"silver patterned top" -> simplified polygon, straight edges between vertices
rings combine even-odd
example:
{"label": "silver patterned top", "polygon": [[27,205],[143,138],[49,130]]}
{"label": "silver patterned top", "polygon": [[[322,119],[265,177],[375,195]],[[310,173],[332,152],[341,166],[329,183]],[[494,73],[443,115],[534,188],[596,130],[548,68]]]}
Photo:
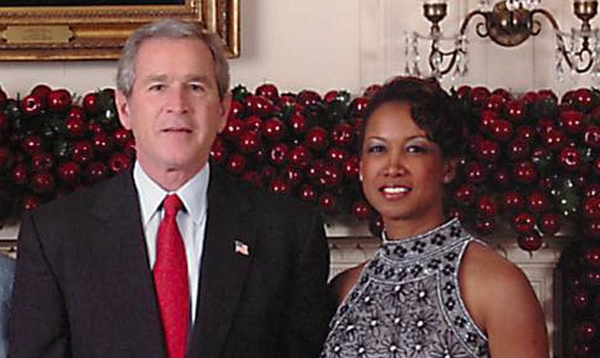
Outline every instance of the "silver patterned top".
{"label": "silver patterned top", "polygon": [[386,242],[378,249],[373,258],[365,267],[357,283],[340,306],[330,322],[330,330],[320,357],[452,358],[489,357],[487,338],[476,325],[466,309],[459,292],[458,275],[461,260],[467,246],[474,238],[463,228],[458,220],[454,219],[424,234],[406,239]]}

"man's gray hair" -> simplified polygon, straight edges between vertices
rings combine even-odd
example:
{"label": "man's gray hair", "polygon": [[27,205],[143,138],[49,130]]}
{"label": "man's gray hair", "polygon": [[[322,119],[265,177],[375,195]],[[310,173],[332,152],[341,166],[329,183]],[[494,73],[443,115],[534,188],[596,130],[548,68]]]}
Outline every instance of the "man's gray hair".
{"label": "man's gray hair", "polygon": [[128,97],[131,93],[135,77],[135,62],[138,51],[141,45],[145,40],[155,38],[187,38],[198,39],[207,45],[212,55],[215,71],[216,80],[220,97],[223,98],[224,94],[228,91],[230,82],[229,66],[225,56],[221,39],[215,34],[204,30],[198,25],[178,20],[170,19],[163,19],[150,23],[139,28],[129,36],[123,48],[119,59],[117,77],[117,88]]}

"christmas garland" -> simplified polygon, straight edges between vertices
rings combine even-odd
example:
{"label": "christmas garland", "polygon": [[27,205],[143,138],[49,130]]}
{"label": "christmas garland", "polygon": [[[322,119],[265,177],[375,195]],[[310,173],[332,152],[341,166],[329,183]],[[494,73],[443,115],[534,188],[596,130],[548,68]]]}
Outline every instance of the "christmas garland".
{"label": "christmas garland", "polygon": [[[481,235],[493,234],[499,221],[510,222],[520,246],[530,252],[542,246],[542,237],[553,237],[565,222],[574,222],[579,234],[591,239],[600,238],[600,92],[585,88],[566,92],[560,100],[550,91],[528,92],[517,99],[505,90],[463,86],[451,91],[460,104],[468,138],[468,152],[461,160],[457,179],[452,189],[450,213],[468,223]],[[353,98],[345,91],[330,91],[323,96],[311,90],[281,94],[274,84],[262,84],[252,93],[242,86],[234,87],[232,106],[226,127],[212,147],[211,159],[234,175],[273,192],[288,195],[319,205],[327,216],[350,217],[356,220],[371,220],[373,231],[382,225],[363,198],[358,181],[358,138],[363,122],[362,117],[371,95],[380,89],[379,85],[371,85],[363,95]],[[115,107],[113,89],[106,89],[75,97],[68,90],[39,85],[23,98],[9,99],[0,88],[0,220],[7,221],[42,203],[125,170],[131,163],[135,150],[134,140],[130,132],[121,127]]]}
{"label": "christmas garland", "polygon": [[[551,239],[566,222],[573,223],[574,234],[585,238],[565,260],[568,281],[564,289],[568,299],[566,316],[572,321],[566,339],[570,356],[596,356],[600,346],[599,337],[600,311],[600,133],[600,93],[592,89],[582,88],[566,92],[560,100],[553,92],[546,90],[528,92],[518,98],[502,89],[463,86],[451,92],[459,104],[465,124],[468,152],[460,161],[458,176],[451,190],[449,214],[460,218],[481,235],[493,234],[499,222],[510,222],[520,247],[529,251],[540,249],[544,238]],[[360,96],[352,98],[348,92],[332,90],[323,96],[311,90],[281,94],[274,84],[262,84],[252,93],[242,86],[234,88],[232,107],[226,127],[218,137],[211,150],[211,160],[236,176],[275,193],[294,196],[320,206],[326,215],[370,222],[372,231],[380,230],[382,221],[375,216],[362,195],[358,181],[358,136],[363,124],[363,114],[371,96],[381,87],[373,84]],[[123,171],[131,165],[135,151],[134,138],[119,123],[112,89],[101,90],[76,97],[67,90],[38,85],[25,97],[9,98],[0,88],[0,222],[15,221],[23,211]]]}

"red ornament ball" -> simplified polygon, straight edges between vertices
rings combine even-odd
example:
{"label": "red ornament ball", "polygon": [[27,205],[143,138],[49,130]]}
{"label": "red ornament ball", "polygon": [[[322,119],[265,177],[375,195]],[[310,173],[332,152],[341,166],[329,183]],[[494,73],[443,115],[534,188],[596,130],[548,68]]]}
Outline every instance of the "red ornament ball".
{"label": "red ornament ball", "polygon": [[350,115],[355,118],[358,117],[363,117],[365,113],[367,107],[369,103],[369,99],[367,97],[361,96],[363,97],[358,97],[353,100],[350,104]]}
{"label": "red ornament ball", "polygon": [[526,108],[525,101],[521,100],[509,100],[505,105],[505,114],[508,119],[512,122],[516,124],[516,123],[520,123],[523,119],[525,115]]}
{"label": "red ornament ball", "polygon": [[360,165],[359,166],[360,159],[355,155],[351,155],[349,158],[345,159],[342,165],[342,169],[344,176],[347,180],[352,181],[356,180],[358,178]]}
{"label": "red ornament ball", "polygon": [[216,163],[220,164],[224,164],[227,158],[227,150],[224,143],[222,138],[220,137],[216,137],[211,147],[210,154],[211,159]]}
{"label": "red ornament ball", "polygon": [[506,120],[498,119],[491,124],[489,128],[491,134],[494,139],[498,141],[504,142],[510,140],[513,136],[514,133],[512,124]]}
{"label": "red ornament ball", "polygon": [[325,163],[322,169],[321,174],[319,178],[319,184],[326,188],[333,188],[340,184],[343,178],[342,173],[339,167],[333,163],[327,162],[329,163]]}
{"label": "red ornament ball", "polygon": [[289,151],[290,150],[288,145],[284,143],[275,143],[271,148],[268,155],[269,162],[276,166],[283,166],[286,162]]}
{"label": "red ornament ball", "polygon": [[593,246],[586,249],[583,254],[583,259],[585,264],[594,269],[600,269],[600,247],[596,246]]}
{"label": "red ornament ball", "polygon": [[313,186],[306,184],[301,187],[301,188],[299,192],[299,196],[301,200],[309,202],[316,202],[318,198],[318,196],[317,192]]}
{"label": "red ornament ball", "polygon": [[44,171],[33,174],[31,178],[31,184],[33,192],[37,194],[46,194],[54,190],[55,184],[54,177],[47,171]]}
{"label": "red ornament ball", "polygon": [[305,116],[302,114],[296,113],[298,114],[293,114],[289,119],[289,127],[292,134],[298,137],[306,132],[308,128],[308,122]]}
{"label": "red ornament ball", "polygon": [[592,125],[588,126],[584,133],[584,143],[588,146],[595,149],[599,149],[600,147],[600,126],[595,125]]}
{"label": "red ornament ball", "polygon": [[529,194],[528,199],[528,206],[529,210],[533,213],[541,213],[546,211],[550,209],[551,203],[550,198],[544,193],[538,190],[534,190]]}
{"label": "red ornament ball", "polygon": [[336,203],[337,202],[336,198],[333,194],[326,192],[319,196],[319,205],[323,211],[327,212],[331,212],[335,209]]}
{"label": "red ornament ball", "polygon": [[78,179],[80,174],[80,166],[76,163],[71,161],[67,161],[60,164],[58,168],[58,176],[60,180],[66,183],[71,184],[75,183]]}
{"label": "red ornament ball", "polygon": [[97,182],[103,180],[108,177],[108,169],[104,163],[97,161],[92,161],[85,167],[84,171],[84,175],[88,182],[92,183]]}
{"label": "red ornament ball", "polygon": [[247,163],[247,162],[246,158],[242,155],[238,153],[232,153],[229,157],[227,161],[225,166],[227,170],[231,173],[238,175],[241,175],[244,171],[246,167]]}
{"label": "red ornament ball", "polygon": [[530,161],[521,161],[516,163],[513,167],[512,176],[516,182],[524,184],[529,184],[534,182],[537,178],[537,170],[534,164]]}
{"label": "red ornament ball", "polygon": [[122,127],[121,127],[119,128],[118,128],[113,131],[111,136],[114,143],[115,144],[121,147],[125,146],[132,138],[132,132]]}
{"label": "red ornament ball", "polygon": [[96,93],[88,93],[83,97],[83,101],[82,102],[83,108],[87,114],[91,116],[95,116],[98,112],[98,94]]}
{"label": "red ornament ball", "polygon": [[238,145],[239,150],[243,153],[253,153],[257,151],[261,146],[260,136],[258,132],[252,131],[246,131],[241,134],[239,138]]}
{"label": "red ornament ball", "polygon": [[44,103],[40,97],[29,95],[24,97],[21,101],[21,108],[24,114],[30,116],[34,116],[39,114],[43,111],[44,107]]}
{"label": "red ornament ball", "polygon": [[368,204],[363,200],[358,200],[352,204],[351,211],[352,215],[358,220],[361,221],[365,221],[369,219],[371,214],[370,211]]}
{"label": "red ornament ball", "polygon": [[305,144],[311,149],[315,151],[321,151],[327,148],[328,144],[328,132],[324,128],[317,126],[310,128],[307,134],[305,140]]}
{"label": "red ornament ball", "polygon": [[519,138],[512,140],[508,145],[507,152],[510,160],[513,161],[524,159],[530,155],[531,149],[526,140]]}
{"label": "red ornament ball", "polygon": [[535,224],[535,219],[532,214],[527,213],[523,212],[514,216],[513,221],[513,227],[516,232],[520,234],[525,234],[533,231]]}
{"label": "red ornament ball", "polygon": [[248,95],[244,100],[244,105],[247,111],[253,115],[262,118],[264,118],[275,113],[275,108],[274,104],[267,98],[262,96],[252,95]]}
{"label": "red ornament ball", "polygon": [[71,160],[79,164],[85,165],[90,162],[93,158],[94,154],[93,145],[90,141],[83,140],[73,143],[72,147]]}
{"label": "red ornament ball", "polygon": [[309,164],[312,160],[312,155],[309,149],[302,145],[298,145],[290,150],[288,153],[288,161],[291,166],[298,169],[302,170],[308,167]]}
{"label": "red ornament ball", "polygon": [[234,99],[231,103],[228,115],[228,119],[241,119],[243,116],[244,111],[244,107],[242,103]]}
{"label": "red ornament ball", "polygon": [[42,147],[42,141],[40,137],[35,135],[31,135],[24,138],[21,144],[21,148],[27,153],[31,155],[32,155],[41,151]]}
{"label": "red ornament ball", "polygon": [[54,158],[51,154],[47,153],[40,152],[35,154],[31,157],[31,168],[33,172],[49,171],[53,168],[54,164]]}
{"label": "red ornament ball", "polygon": [[248,131],[252,131],[259,132],[262,128],[263,124],[263,120],[257,116],[253,115],[242,120],[243,122],[243,130]]}
{"label": "red ornament ball", "polygon": [[478,162],[470,162],[465,169],[465,175],[467,182],[474,184],[479,184],[485,181],[488,175],[488,171],[486,167],[482,163]]}
{"label": "red ornament ball", "polygon": [[546,213],[541,216],[538,222],[538,227],[543,234],[548,235],[552,235],[556,234],[559,230],[561,226],[561,216],[555,213]]}
{"label": "red ornament ball", "polygon": [[243,131],[244,123],[241,119],[229,119],[226,124],[225,128],[223,130],[222,135],[228,140],[233,142],[237,142],[240,136]]}
{"label": "red ornament ball", "polygon": [[518,246],[524,250],[532,252],[538,250],[542,245],[543,241],[540,235],[534,231],[533,231],[519,235],[518,240]]}
{"label": "red ornament ball", "polygon": [[47,106],[50,111],[55,112],[63,112],[67,110],[71,106],[72,98],[70,93],[65,89],[59,89],[53,90],[47,95]]}
{"label": "red ornament ball", "polygon": [[255,93],[257,96],[261,96],[266,98],[275,103],[279,100],[279,92],[277,88],[274,84],[270,83],[266,83],[261,85],[256,88]]}
{"label": "red ornament ball", "polygon": [[271,142],[275,142],[279,141],[284,137],[285,133],[285,125],[282,120],[276,117],[272,117],[265,120],[262,127],[262,133],[265,138]]}
{"label": "red ornament ball", "polygon": [[464,206],[469,206],[473,204],[475,199],[475,189],[472,185],[468,184],[463,184],[455,190],[453,195],[456,201],[460,204]]}
{"label": "red ornament ball", "polygon": [[586,198],[583,203],[582,205],[583,213],[585,217],[592,220],[596,220],[600,219],[600,197],[593,197],[589,198]]}
{"label": "red ornament ball", "polygon": [[29,176],[29,172],[28,174],[27,167],[22,163],[18,163],[13,169],[11,173],[11,179],[14,184],[19,185],[24,185],[27,183]]}
{"label": "red ornament ball", "polygon": [[522,209],[525,205],[525,201],[523,197],[519,192],[515,190],[510,191],[506,192],[502,195],[502,206],[504,210],[508,212],[515,211]]}
{"label": "red ornament ball", "polygon": [[562,126],[567,133],[571,135],[574,135],[582,132],[585,127],[584,120],[584,115],[582,112],[570,110],[566,110],[568,111],[563,111],[560,115],[559,119]]}
{"label": "red ornament ball", "polygon": [[581,290],[577,290],[571,295],[571,299],[570,301],[572,306],[577,309],[580,310],[586,310],[591,304],[591,300],[590,295],[586,292],[588,291]]}
{"label": "red ornament ball", "polygon": [[290,189],[295,187],[301,183],[302,179],[302,173],[298,170],[294,168],[290,167],[285,167],[281,173],[283,178],[284,179],[289,183]]}
{"label": "red ornament ball", "polygon": [[586,284],[592,287],[597,288],[595,287],[600,287],[600,271],[595,270],[591,270],[584,273],[584,280]]}
{"label": "red ornament ball", "polygon": [[558,162],[560,166],[566,170],[571,171],[576,171],[580,169],[582,165],[582,160],[580,152],[576,148],[570,147],[566,147],[562,149],[558,156]]}
{"label": "red ornament ball", "polygon": [[477,200],[477,204],[478,214],[483,217],[486,218],[492,217],[496,215],[498,210],[496,200],[490,195],[481,195]]}
{"label": "red ornament ball", "polygon": [[112,137],[107,135],[103,132],[99,133],[97,133],[93,136],[92,141],[94,148],[94,150],[98,152],[99,153],[108,153],[112,151],[113,149],[113,144]]}
{"label": "red ornament ball", "polygon": [[27,211],[32,210],[38,207],[39,205],[39,201],[35,196],[31,195],[25,195],[23,199],[22,206],[23,209]]}
{"label": "red ornament ball", "polygon": [[332,142],[337,146],[343,148],[347,148],[353,143],[354,139],[354,132],[351,125],[347,123],[338,123],[333,129],[330,134]]}
{"label": "red ornament ball", "polygon": [[108,161],[108,167],[112,173],[117,174],[122,172],[126,170],[130,167],[131,163],[130,157],[125,154],[116,152],[112,154]]}
{"label": "red ornament ball", "polygon": [[584,234],[591,239],[600,240],[600,220],[591,220],[586,223],[584,231]]}
{"label": "red ornament ball", "polygon": [[501,154],[501,150],[499,146],[496,142],[489,140],[482,140],[479,144],[479,151],[477,154],[480,159],[487,162],[494,162],[498,160]]}
{"label": "red ornament ball", "polygon": [[481,235],[488,235],[492,233],[493,233],[496,228],[496,223],[493,217],[478,217],[475,222],[474,228],[477,233]]}

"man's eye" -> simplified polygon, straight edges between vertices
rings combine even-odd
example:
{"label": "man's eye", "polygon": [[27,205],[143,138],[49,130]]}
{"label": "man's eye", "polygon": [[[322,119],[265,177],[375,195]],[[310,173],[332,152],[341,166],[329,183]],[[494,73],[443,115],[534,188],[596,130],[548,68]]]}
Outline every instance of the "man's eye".
{"label": "man's eye", "polygon": [[154,84],[149,87],[150,92],[151,91],[160,91],[164,90],[165,86],[166,85],[160,84]]}
{"label": "man's eye", "polygon": [[190,88],[194,91],[200,92],[204,92],[205,91],[205,87],[203,85],[197,84],[190,84]]}

